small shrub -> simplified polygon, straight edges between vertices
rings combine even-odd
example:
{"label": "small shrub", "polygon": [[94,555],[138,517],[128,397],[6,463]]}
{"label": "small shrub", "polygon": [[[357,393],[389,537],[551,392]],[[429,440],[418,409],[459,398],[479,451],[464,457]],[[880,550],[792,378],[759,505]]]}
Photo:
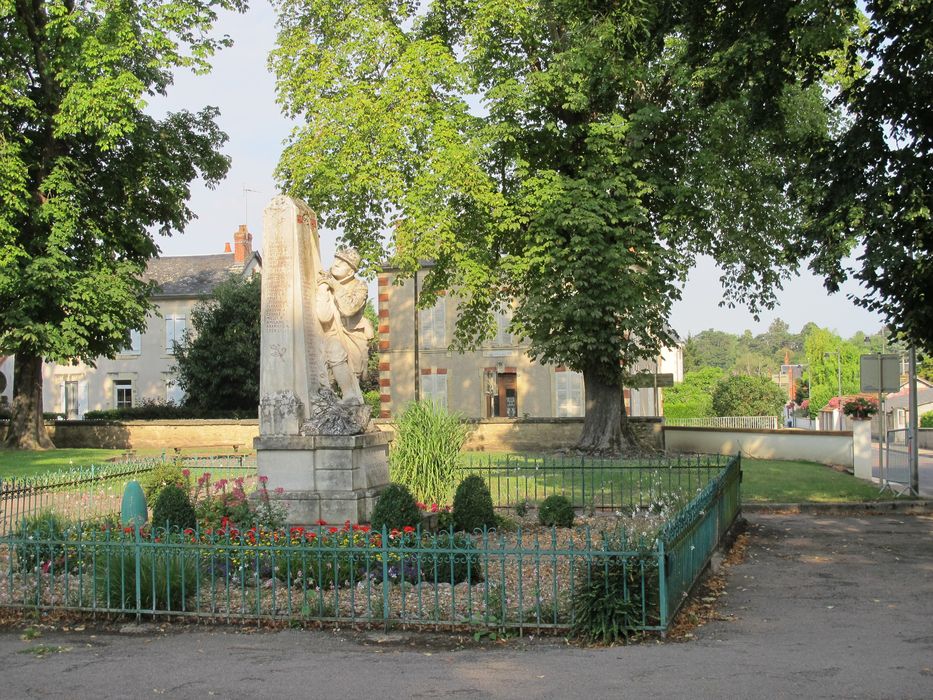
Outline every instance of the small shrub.
{"label": "small shrub", "polygon": [[427,503],[448,503],[455,482],[460,452],[469,432],[460,415],[448,412],[446,408],[432,401],[410,402],[397,421],[395,438],[392,445],[389,457],[390,476],[393,482],[406,485],[418,500]]}
{"label": "small shrub", "polygon": [[496,518],[490,493],[484,480],[479,475],[471,475],[466,478],[458,485],[453,501],[453,520],[455,529],[469,532],[486,527],[496,527]]}
{"label": "small shrub", "polygon": [[542,526],[572,527],[575,515],[573,506],[569,500],[564,496],[555,494],[546,498],[539,508],[538,515],[538,521]]}
{"label": "small shrub", "polygon": [[162,489],[170,484],[180,486],[187,487],[187,480],[180,465],[164,462],[156,465],[139,480],[142,487],[148,503],[154,503]]}
{"label": "small shrub", "polygon": [[371,517],[371,525],[374,530],[379,531],[384,527],[389,530],[394,529],[401,529],[407,526],[416,527],[421,523],[421,512],[413,495],[405,485],[395,483],[391,483],[381,492]]}
{"label": "small shrub", "polygon": [[933,410],[924,414],[920,418],[920,428],[933,428]]}
{"label": "small shrub", "polygon": [[154,527],[165,527],[182,529],[195,527],[197,521],[196,514],[186,490],[174,484],[169,484],[161,489],[154,503],[152,521]]}
{"label": "small shrub", "polygon": [[525,499],[515,504],[515,512],[520,518],[524,518],[528,513],[530,509],[530,505],[529,500]]}

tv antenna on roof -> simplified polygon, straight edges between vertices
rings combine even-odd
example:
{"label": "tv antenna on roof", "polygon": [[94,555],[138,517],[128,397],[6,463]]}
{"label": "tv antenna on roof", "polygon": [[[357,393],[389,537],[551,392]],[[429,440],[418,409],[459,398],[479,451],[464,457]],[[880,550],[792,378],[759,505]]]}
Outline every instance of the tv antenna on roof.
{"label": "tv antenna on roof", "polygon": [[242,189],[244,198],[244,224],[248,227],[248,193],[260,193],[260,191],[248,188],[245,184]]}

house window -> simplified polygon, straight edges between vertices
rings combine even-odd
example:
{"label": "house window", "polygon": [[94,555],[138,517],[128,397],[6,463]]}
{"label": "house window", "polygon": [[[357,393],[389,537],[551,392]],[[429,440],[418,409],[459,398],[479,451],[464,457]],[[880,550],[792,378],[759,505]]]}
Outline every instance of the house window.
{"label": "house window", "polygon": [[432,308],[419,310],[419,320],[421,343],[421,347],[428,348],[446,348],[446,308],[445,299],[441,296]]}
{"label": "house window", "polygon": [[447,374],[433,374],[429,375],[421,375],[422,400],[432,401],[445,408],[447,407]]}
{"label": "house window", "polygon": [[163,376],[163,382],[165,389],[165,400],[177,406],[181,406],[185,398],[185,394],[178,384],[177,380],[172,373],[165,373]]}
{"label": "house window", "polygon": [[491,341],[494,346],[511,346],[513,342],[512,334],[507,331],[512,318],[507,314],[500,311],[496,313],[496,334]]}
{"label": "house window", "polygon": [[132,380],[114,380],[114,401],[116,409],[133,407],[133,384]]}
{"label": "house window", "polygon": [[555,378],[557,417],[583,417],[585,412],[583,375],[579,373],[568,371],[555,372]]}
{"label": "house window", "polygon": [[122,354],[127,355],[137,355],[141,354],[141,333],[137,330],[131,330],[129,333],[129,343],[122,349]]}
{"label": "house window", "polygon": [[183,343],[186,326],[186,317],[182,315],[169,315],[165,317],[165,350],[166,354],[174,354],[174,347],[175,343]]}

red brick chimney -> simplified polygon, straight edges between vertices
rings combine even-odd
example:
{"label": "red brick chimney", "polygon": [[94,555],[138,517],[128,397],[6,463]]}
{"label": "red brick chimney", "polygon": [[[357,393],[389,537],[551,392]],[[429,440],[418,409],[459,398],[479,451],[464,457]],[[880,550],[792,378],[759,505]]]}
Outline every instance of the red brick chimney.
{"label": "red brick chimney", "polygon": [[238,265],[244,265],[247,260],[252,254],[252,236],[248,231],[246,225],[240,225],[234,235],[234,263]]}

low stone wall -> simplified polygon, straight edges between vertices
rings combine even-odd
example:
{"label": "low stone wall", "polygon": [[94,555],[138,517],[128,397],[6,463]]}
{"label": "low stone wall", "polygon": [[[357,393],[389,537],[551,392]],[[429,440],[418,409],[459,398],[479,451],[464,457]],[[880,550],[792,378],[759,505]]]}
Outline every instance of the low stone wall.
{"label": "low stone wall", "polygon": [[664,439],[668,452],[720,454],[735,454],[739,452],[744,456],[760,459],[800,460],[853,468],[855,464],[853,431],[811,431],[787,429],[773,430],[702,428],[692,428],[664,426]]}
{"label": "low stone wall", "polygon": [[215,420],[109,421],[58,421],[47,423],[47,428],[56,446],[64,448],[147,449],[162,449],[204,447],[219,451],[232,451],[235,445],[240,451],[252,450],[254,438],[258,436],[258,420]]}
{"label": "low stone wall", "polygon": [[[231,450],[235,444],[241,449],[252,449],[254,438],[258,436],[258,420],[163,420],[159,421],[59,421],[46,423],[51,436],[57,446],[71,448],[139,449],[204,448]],[[487,419],[471,422],[472,431],[465,449],[472,451],[511,452],[545,452],[573,446],[579,437],[583,424],[583,418],[528,418],[515,420],[501,419]],[[662,450],[663,442],[661,418],[630,418],[631,424],[648,446]],[[379,419],[376,423],[383,432],[394,433],[393,423]]]}
{"label": "low stone wall", "polygon": [[918,447],[921,449],[933,450],[933,428],[920,428],[918,431]]}

